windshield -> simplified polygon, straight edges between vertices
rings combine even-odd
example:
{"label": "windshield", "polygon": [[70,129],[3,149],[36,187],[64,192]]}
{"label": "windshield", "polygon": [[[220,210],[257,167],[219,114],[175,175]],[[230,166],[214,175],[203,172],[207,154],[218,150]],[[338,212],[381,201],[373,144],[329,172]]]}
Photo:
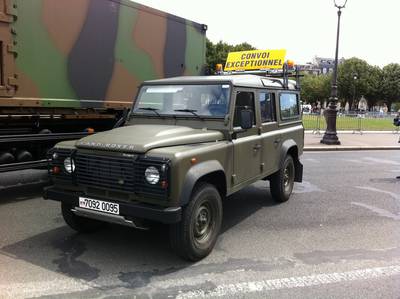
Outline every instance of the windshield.
{"label": "windshield", "polygon": [[230,84],[216,84],[214,85],[170,85],[142,86],[132,114],[139,115],[167,116],[169,115],[199,117],[223,117],[228,113],[230,93]]}

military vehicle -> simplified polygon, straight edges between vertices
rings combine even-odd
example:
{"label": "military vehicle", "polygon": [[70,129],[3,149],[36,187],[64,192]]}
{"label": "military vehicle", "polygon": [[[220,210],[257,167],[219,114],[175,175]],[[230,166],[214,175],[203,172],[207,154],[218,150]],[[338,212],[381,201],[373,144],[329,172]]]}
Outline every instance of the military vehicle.
{"label": "military vehicle", "polygon": [[222,200],[230,195],[259,180],[268,180],[273,198],[279,202],[286,202],[291,195],[295,180],[301,183],[303,170],[300,158],[303,151],[304,133],[301,117],[299,83],[288,79],[289,72],[284,71],[282,79],[271,76],[248,74],[205,76],[185,76],[166,79],[147,81],[142,84],[131,113],[122,127],[85,137],[77,141],[67,141],[59,143],[48,153],[51,159],[50,172],[54,185],[45,190],[44,198],[60,201],[63,217],[68,225],[79,232],[89,232],[100,228],[105,221],[145,229],[153,221],[170,225],[170,238],[173,249],[183,258],[193,261],[199,260],[209,254],[216,242],[222,223]]}
{"label": "military vehicle", "polygon": [[93,132],[111,129],[131,106],[139,85],[146,80],[185,75],[200,75],[204,73],[205,57],[205,38],[206,26],[126,0],[0,0],[0,47],[1,51],[0,78],[0,172],[47,165],[46,153],[57,141],[81,138]]}

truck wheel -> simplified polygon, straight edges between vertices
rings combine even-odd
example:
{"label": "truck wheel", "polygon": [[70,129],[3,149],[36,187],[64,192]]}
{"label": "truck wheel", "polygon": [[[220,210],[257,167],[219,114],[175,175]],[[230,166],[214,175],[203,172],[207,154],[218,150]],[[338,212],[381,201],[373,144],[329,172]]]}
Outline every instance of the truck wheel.
{"label": "truck wheel", "polygon": [[73,208],[70,204],[61,203],[62,216],[67,224],[69,226],[76,231],[82,233],[89,233],[97,231],[106,225],[105,224],[105,223],[91,219],[78,216],[74,214],[71,210]]}
{"label": "truck wheel", "polygon": [[279,202],[284,202],[288,200],[293,190],[295,173],[295,168],[293,158],[289,155],[287,155],[280,170],[273,174],[270,180],[270,187],[271,193],[274,199]]}
{"label": "truck wheel", "polygon": [[216,188],[212,185],[204,183],[197,186],[193,192],[189,204],[184,208],[181,222],[176,224],[171,225],[170,230],[171,245],[175,252],[184,259],[192,261],[197,261],[203,258],[209,254],[215,245],[221,227],[222,219],[222,206],[221,197]]}

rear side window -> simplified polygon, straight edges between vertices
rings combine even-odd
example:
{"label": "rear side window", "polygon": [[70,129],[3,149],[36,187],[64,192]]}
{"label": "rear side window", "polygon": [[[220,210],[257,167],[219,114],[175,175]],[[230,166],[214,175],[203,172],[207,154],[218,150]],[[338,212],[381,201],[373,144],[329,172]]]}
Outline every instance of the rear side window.
{"label": "rear side window", "polygon": [[281,119],[284,120],[296,118],[298,118],[300,114],[299,103],[298,95],[293,93],[281,93],[280,96],[279,100],[280,104],[280,111]]}

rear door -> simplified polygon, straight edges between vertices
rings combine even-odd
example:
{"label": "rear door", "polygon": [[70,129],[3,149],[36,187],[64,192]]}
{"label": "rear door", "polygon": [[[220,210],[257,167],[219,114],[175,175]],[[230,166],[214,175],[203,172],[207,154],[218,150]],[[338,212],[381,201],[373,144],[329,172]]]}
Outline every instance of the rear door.
{"label": "rear door", "polygon": [[279,160],[279,152],[280,146],[282,139],[279,129],[277,120],[276,107],[276,93],[273,91],[264,90],[260,90],[257,95],[260,107],[261,124],[262,154],[262,160],[264,171],[262,171],[268,175],[278,170]]}

